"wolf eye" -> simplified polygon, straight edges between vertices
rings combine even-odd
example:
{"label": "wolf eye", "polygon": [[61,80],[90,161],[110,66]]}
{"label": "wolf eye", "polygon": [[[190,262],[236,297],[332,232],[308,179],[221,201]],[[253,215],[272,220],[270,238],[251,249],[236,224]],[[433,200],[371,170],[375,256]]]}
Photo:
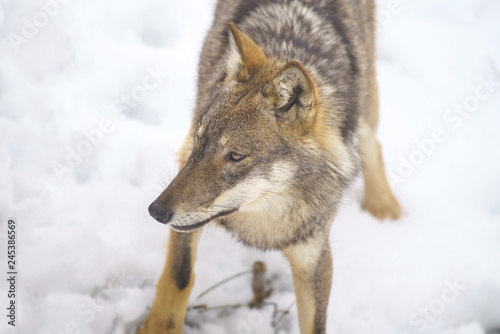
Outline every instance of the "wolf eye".
{"label": "wolf eye", "polygon": [[231,152],[229,156],[230,160],[235,161],[233,162],[238,162],[244,159],[246,157],[244,156],[234,152]]}

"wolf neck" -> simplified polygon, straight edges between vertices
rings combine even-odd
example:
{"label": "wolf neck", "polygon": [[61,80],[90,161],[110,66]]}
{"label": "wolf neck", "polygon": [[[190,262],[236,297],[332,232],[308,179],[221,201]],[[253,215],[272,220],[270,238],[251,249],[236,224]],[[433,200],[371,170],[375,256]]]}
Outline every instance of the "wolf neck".
{"label": "wolf neck", "polygon": [[235,6],[235,11],[230,19],[234,23],[260,46],[264,48],[268,56],[275,56],[283,60],[296,60],[301,61],[303,65],[317,65],[322,61],[336,59],[340,62],[333,67],[331,63],[320,66],[329,72],[334,67],[336,71],[349,71],[351,75],[357,72],[356,58],[352,49],[350,35],[343,23],[348,14],[343,10],[342,1],[337,0],[319,1],[281,1],[255,0],[253,1],[243,1]]}
{"label": "wolf neck", "polygon": [[[225,219],[217,220],[220,224],[241,242],[247,246],[262,250],[281,250],[289,246],[305,241],[319,233],[325,228],[325,224],[331,224],[335,214],[337,201],[330,202],[329,210],[325,211],[314,211],[315,208],[308,204],[305,199],[295,195],[291,192],[277,195],[269,194],[265,197],[260,198],[250,205],[229,216]],[[293,203],[289,202],[294,196]],[[311,193],[311,198],[315,196]]]}
{"label": "wolf neck", "polygon": [[[229,20],[234,22],[239,28],[265,50],[266,54],[270,57],[276,57],[284,61],[296,60],[306,68],[317,84],[320,98],[330,110],[329,121],[332,125],[341,129],[344,140],[351,141],[356,132],[356,121],[360,111],[358,91],[358,76],[363,70],[356,60],[356,47],[359,41],[350,32],[344,22],[350,15],[344,8],[341,0],[283,1],[256,0],[254,1],[242,1],[234,7],[234,12],[229,15]],[[349,106],[348,111],[340,106]]]}

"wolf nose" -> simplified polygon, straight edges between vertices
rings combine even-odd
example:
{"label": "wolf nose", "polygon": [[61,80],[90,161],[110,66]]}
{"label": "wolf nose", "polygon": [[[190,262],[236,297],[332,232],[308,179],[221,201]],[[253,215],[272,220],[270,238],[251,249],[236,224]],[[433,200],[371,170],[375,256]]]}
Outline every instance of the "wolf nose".
{"label": "wolf nose", "polygon": [[158,205],[158,204],[154,202],[149,206],[148,210],[151,216],[159,222],[165,224],[169,221],[173,213],[170,210],[170,209],[164,206]]}

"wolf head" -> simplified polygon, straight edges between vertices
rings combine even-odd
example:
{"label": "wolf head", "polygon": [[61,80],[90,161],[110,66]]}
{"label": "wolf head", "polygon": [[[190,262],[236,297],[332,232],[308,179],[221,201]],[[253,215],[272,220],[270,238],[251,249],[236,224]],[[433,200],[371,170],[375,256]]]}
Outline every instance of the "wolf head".
{"label": "wolf head", "polygon": [[[320,185],[327,192],[323,183],[329,183],[328,187],[335,187],[348,163],[347,151],[336,129],[332,129],[325,116],[325,108],[322,104],[315,81],[304,67],[296,61],[285,61],[266,55],[263,49],[231,23],[229,31],[229,48],[224,65],[225,75],[223,80],[214,87],[210,102],[194,121],[192,129],[192,143],[189,148],[190,154],[183,168],[171,183],[149,207],[150,214],[158,221],[170,224],[173,229],[180,231],[191,231],[217,218],[258,210],[268,210],[279,207],[284,211],[299,206],[307,206],[312,210],[332,197],[332,193],[318,195],[314,188]],[[315,194],[308,198],[310,192]]]}

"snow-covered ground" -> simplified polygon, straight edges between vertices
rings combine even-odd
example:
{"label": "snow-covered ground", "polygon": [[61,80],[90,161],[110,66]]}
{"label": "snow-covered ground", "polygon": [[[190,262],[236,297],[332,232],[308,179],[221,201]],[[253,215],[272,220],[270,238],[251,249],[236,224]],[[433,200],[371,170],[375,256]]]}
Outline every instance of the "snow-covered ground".
{"label": "snow-covered ground", "polygon": [[[78,0],[4,1],[0,1],[0,267],[2,272],[0,289],[0,333],[132,333],[152,300],[156,281],[163,266],[168,228],[149,217],[146,208],[175,173],[174,154],[188,128],[194,101],[198,53],[212,18],[214,1],[132,0],[83,1]],[[331,234],[335,273],[329,308],[328,333],[349,334],[467,334],[500,333],[500,1],[491,0],[379,0],[378,69],[381,103],[380,135],[388,174],[405,212],[397,223],[381,223],[360,209],[361,183],[351,191],[336,219]],[[203,233],[196,269],[197,280],[189,305],[207,304],[213,306],[245,302],[252,298],[248,275],[237,279],[197,300],[196,295],[227,276],[249,269],[255,260],[266,261],[274,289],[271,299],[285,310],[294,300],[288,266],[279,253],[263,253],[246,249],[221,230],[208,227]],[[186,334],[298,333],[295,307],[275,328],[271,327],[272,308],[260,310],[188,311]],[[7,325],[7,222],[12,217],[17,224],[18,246],[17,316],[15,328]]]}

